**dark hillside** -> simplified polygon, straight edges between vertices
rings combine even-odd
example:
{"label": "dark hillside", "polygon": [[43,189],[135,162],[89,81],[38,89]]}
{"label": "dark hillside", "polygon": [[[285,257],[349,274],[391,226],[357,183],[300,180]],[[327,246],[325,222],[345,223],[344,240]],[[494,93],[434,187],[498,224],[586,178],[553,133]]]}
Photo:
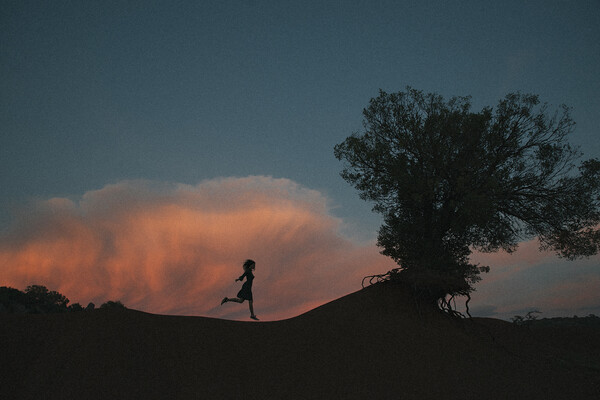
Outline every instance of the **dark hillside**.
{"label": "dark hillside", "polygon": [[[454,321],[432,310],[416,310],[412,302],[393,284],[379,284],[346,296],[292,319],[274,322],[239,322],[196,317],[159,316],[130,310],[113,310],[47,315],[0,315],[1,398],[40,399],[176,399],[305,398],[384,399],[391,398],[414,399],[589,399],[600,394],[600,371],[598,367],[598,346],[600,329],[592,327],[583,331],[550,331],[540,327],[538,332],[497,320]],[[585,343],[596,340],[592,354],[584,355],[591,347]]]}

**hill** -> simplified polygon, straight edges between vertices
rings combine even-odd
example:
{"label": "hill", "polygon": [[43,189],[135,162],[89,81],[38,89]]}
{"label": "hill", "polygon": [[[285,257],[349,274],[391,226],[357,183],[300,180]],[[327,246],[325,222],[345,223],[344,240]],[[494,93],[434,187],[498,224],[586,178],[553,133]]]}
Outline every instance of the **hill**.
{"label": "hill", "polygon": [[438,399],[596,399],[600,390],[600,331],[597,326],[533,326],[521,327],[496,319],[452,320],[434,310],[417,309],[396,285],[386,283],[372,286],[346,296],[292,319],[273,322],[241,322],[198,317],[162,316],[131,310],[96,310],[92,312],[38,315],[0,315],[0,398],[39,399],[241,399],[360,399],[367,398]]}

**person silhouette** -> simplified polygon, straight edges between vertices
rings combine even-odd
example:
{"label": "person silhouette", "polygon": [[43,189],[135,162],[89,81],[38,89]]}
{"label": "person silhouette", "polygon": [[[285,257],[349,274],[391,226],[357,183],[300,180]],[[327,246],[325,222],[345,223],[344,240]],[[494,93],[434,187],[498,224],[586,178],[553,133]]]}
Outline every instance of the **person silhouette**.
{"label": "person silhouette", "polygon": [[220,304],[222,305],[227,302],[231,302],[242,303],[246,300],[248,300],[250,313],[251,313],[250,318],[256,320],[258,320],[257,316],[254,313],[253,304],[252,285],[254,278],[252,271],[254,270],[256,265],[255,261],[248,259],[243,264],[244,273],[238,278],[234,281],[243,281],[245,276],[246,280],[243,284],[241,289],[238,293],[236,298],[232,298],[224,297]]}

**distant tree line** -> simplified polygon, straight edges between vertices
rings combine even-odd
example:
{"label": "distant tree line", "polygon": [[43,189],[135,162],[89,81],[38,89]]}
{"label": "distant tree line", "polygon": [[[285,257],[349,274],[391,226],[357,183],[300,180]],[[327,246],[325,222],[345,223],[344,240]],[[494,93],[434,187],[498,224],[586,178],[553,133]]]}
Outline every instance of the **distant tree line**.
{"label": "distant tree line", "polygon": [[541,314],[541,311],[534,310],[527,313],[525,316],[517,315],[511,318],[512,323],[516,325],[523,326],[577,326],[600,327],[600,317],[593,314],[583,317],[579,317],[575,315],[572,317],[563,317],[541,318],[540,320],[536,314]]}
{"label": "distant tree line", "polygon": [[[23,291],[13,288],[4,286],[0,287],[0,313],[32,313],[36,314],[57,313],[87,311],[96,309],[94,303],[89,303],[85,308],[78,303],[69,305],[69,299],[62,294],[56,291],[50,291],[45,286],[39,285],[30,285]],[[103,309],[125,309],[126,307],[119,301],[107,301],[99,307]]]}

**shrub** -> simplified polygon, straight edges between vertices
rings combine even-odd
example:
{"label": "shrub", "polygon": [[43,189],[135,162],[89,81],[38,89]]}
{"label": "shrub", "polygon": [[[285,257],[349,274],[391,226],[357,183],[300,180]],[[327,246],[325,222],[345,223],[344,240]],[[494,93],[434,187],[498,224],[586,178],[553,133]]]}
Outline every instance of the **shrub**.
{"label": "shrub", "polygon": [[122,301],[107,301],[100,306],[101,309],[120,310],[124,310],[127,308],[120,302]]}

